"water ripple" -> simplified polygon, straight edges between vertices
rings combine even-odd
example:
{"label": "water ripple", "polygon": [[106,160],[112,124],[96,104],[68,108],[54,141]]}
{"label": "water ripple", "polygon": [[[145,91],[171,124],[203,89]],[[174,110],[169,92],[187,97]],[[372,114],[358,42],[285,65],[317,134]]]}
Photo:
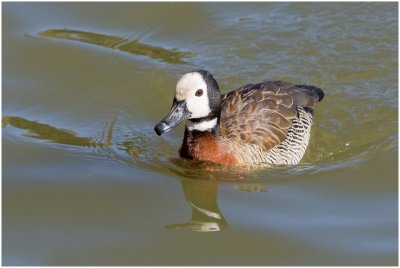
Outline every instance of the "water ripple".
{"label": "water ripple", "polygon": [[130,54],[143,55],[158,60],[173,64],[183,64],[187,62],[183,59],[191,54],[190,53],[181,51],[177,49],[168,49],[143,43],[138,40],[132,40],[122,37],[77,30],[65,29],[49,29],[38,33],[38,36],[48,38],[68,40],[91,44],[130,53]]}

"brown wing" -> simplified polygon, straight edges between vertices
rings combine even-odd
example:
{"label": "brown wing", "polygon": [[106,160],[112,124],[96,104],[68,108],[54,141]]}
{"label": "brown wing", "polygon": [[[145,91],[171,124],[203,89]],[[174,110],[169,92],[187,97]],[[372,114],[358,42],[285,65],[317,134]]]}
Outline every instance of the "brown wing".
{"label": "brown wing", "polygon": [[321,89],[311,86],[301,85],[295,86],[289,83],[280,81],[268,81],[263,83],[246,85],[240,88],[222,95],[222,105],[220,126],[221,136],[240,143],[247,144],[255,144],[260,146],[265,150],[270,150],[285,139],[294,119],[297,115],[296,107],[300,106],[306,107],[308,111],[312,113],[313,106],[324,97]]}

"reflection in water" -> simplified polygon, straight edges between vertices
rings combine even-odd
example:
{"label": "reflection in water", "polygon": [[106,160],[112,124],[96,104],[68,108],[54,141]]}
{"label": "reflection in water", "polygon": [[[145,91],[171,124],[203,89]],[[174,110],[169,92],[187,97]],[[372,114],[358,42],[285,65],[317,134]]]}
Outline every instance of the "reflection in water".
{"label": "reflection in water", "polygon": [[[98,141],[92,138],[78,136],[75,132],[66,129],[56,128],[50,125],[28,120],[21,117],[11,116],[4,116],[2,120],[2,124],[3,128],[9,125],[19,129],[27,130],[27,132],[24,136],[36,139],[51,141],[58,144],[71,145],[85,147],[106,147],[111,144],[112,132],[115,122],[113,121],[107,133],[107,137],[105,137],[105,141]],[[103,130],[102,135],[103,139],[106,133]]]}
{"label": "reflection in water", "polygon": [[151,58],[174,64],[182,64],[186,62],[182,59],[190,54],[189,53],[180,51],[176,49],[168,50],[160,47],[142,43],[137,40],[132,40],[122,37],[95,33],[75,30],[63,29],[51,29],[38,33],[39,36],[50,38],[54,38],[82,42],[115,49],[133,54],[147,56]]}
{"label": "reflection in water", "polygon": [[181,182],[185,198],[192,210],[191,220],[185,223],[179,224],[171,224],[166,226],[167,229],[177,230],[182,229],[189,229],[195,231],[204,232],[219,231],[227,228],[228,225],[218,207],[217,198],[218,186],[218,182],[214,181],[198,180],[190,179],[188,180],[182,180]]}
{"label": "reflection in water", "polygon": [[[257,170],[246,170],[209,165],[186,160],[171,156],[171,152],[176,151],[176,145],[170,142],[157,139],[151,129],[147,132],[142,130],[138,132],[130,129],[121,129],[121,126],[116,126],[117,117],[105,124],[98,138],[80,136],[73,131],[56,127],[16,116],[3,116],[2,121],[3,129],[9,126],[26,131],[23,135],[27,137],[51,142],[57,144],[100,149],[93,152],[96,156],[105,157],[111,161],[117,162],[128,167],[133,166],[139,169],[180,177],[185,198],[192,211],[191,219],[184,223],[167,225],[166,228],[172,230],[188,230],[203,232],[220,231],[228,228],[228,224],[218,206],[218,188],[220,182],[231,182],[236,189],[247,192],[255,192],[266,191],[267,185],[286,183],[290,181],[302,178],[307,178],[306,174],[341,168],[339,164],[352,166],[351,159],[337,163],[329,162],[325,165],[300,165],[292,167],[277,167],[263,171]],[[361,156],[354,156],[355,160]]]}
{"label": "reflection in water", "polygon": [[[158,147],[145,137],[132,134],[124,137],[124,140],[116,142],[116,148],[120,151],[117,152],[107,149],[113,145],[112,138],[117,119],[112,120],[110,124],[106,124],[101,133],[100,139],[79,136],[74,132],[70,130],[54,127],[50,125],[15,116],[5,116],[1,119],[3,128],[10,126],[27,131],[24,136],[31,138],[48,141],[58,144],[69,145],[83,147],[90,147],[101,148],[103,152],[112,154],[113,159],[121,160],[121,152],[127,153],[129,157],[123,160],[126,164],[133,163],[144,169],[162,171],[162,173],[169,173],[178,175],[182,178],[181,183],[185,198],[192,210],[192,214],[191,218],[188,222],[180,224],[171,224],[166,226],[167,229],[174,230],[188,229],[195,231],[204,232],[219,231],[227,228],[228,224],[218,206],[218,195],[219,181],[235,181],[234,187],[239,190],[248,192],[251,191],[266,191],[266,183],[250,183],[250,171],[234,172],[230,169],[230,173],[224,168],[210,166],[208,171],[202,163],[194,163],[180,159],[170,158],[168,161],[170,165],[164,161],[160,161],[155,153],[150,149]],[[245,175],[249,176],[244,180]],[[165,155],[168,153],[160,152]]]}

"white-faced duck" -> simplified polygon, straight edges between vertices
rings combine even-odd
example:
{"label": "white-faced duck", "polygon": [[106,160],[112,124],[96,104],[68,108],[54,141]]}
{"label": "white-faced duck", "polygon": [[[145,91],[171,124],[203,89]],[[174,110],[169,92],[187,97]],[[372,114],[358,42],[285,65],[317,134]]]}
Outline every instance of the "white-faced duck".
{"label": "white-faced duck", "polygon": [[204,70],[197,70],[183,74],[177,83],[172,107],[168,115],[157,124],[154,128],[158,135],[172,130],[181,122],[186,121],[185,131],[182,145],[179,151],[181,157],[189,159],[214,162],[218,164],[231,165],[269,166],[274,165],[291,165],[298,164],[302,158],[309,143],[314,106],[324,98],[324,91],[312,85],[295,85],[281,81],[267,81],[256,84],[249,84],[224,94],[220,93],[218,84],[211,74]]}

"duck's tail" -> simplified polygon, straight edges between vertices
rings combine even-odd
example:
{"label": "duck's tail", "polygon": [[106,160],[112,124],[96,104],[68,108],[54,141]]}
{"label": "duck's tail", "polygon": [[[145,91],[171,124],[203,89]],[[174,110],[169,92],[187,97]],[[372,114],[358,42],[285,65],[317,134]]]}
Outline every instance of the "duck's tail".
{"label": "duck's tail", "polygon": [[318,102],[322,101],[322,98],[323,100],[325,94],[324,94],[323,90],[319,88],[312,85],[296,85],[296,87],[308,90],[313,92],[317,94],[318,96]]}

